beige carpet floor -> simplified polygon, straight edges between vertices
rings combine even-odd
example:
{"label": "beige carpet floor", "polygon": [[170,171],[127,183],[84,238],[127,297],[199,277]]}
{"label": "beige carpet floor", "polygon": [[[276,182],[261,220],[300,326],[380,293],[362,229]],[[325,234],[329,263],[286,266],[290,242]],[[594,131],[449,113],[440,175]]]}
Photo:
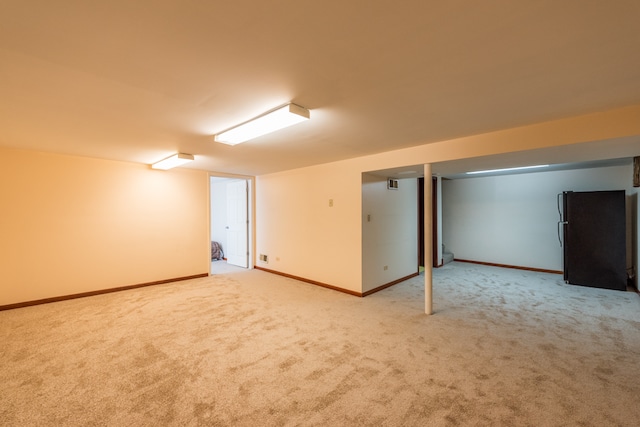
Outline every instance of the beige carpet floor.
{"label": "beige carpet floor", "polygon": [[559,275],[525,272],[453,262],[434,272],[434,316],[423,315],[422,277],[415,278],[362,299],[255,270],[250,270],[94,297],[0,312],[0,426],[351,426],[636,426],[640,424],[640,296],[632,292],[620,292],[566,285]]}

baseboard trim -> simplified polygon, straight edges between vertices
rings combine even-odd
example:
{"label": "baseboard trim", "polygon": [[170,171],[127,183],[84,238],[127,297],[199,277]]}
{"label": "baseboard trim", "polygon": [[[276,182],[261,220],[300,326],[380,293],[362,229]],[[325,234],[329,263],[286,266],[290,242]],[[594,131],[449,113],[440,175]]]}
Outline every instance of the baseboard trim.
{"label": "baseboard trim", "polygon": [[204,277],[208,277],[210,273],[203,273],[199,274],[150,282],[100,290],[62,296],[42,299],[17,303],[6,305],[0,305],[0,311],[2,311],[31,306],[63,301],[74,299],[87,297],[116,292],[151,286],[175,282]]}
{"label": "baseboard trim", "polygon": [[367,296],[392,286],[414,277],[419,276],[418,272],[412,274],[380,286],[371,290],[367,291],[363,293],[362,294],[363,297]]}
{"label": "baseboard trim", "polygon": [[254,266],[254,270],[255,269],[278,275],[300,281],[322,287],[341,292],[355,296],[360,297],[364,295],[359,292],[349,290],[331,285],[313,280],[273,270],[257,266]]}
{"label": "baseboard trim", "polygon": [[255,269],[278,275],[300,281],[322,287],[359,297],[364,297],[372,294],[419,275],[418,272],[412,274],[380,286],[376,288],[363,293],[349,290],[335,286],[313,280],[265,268],[264,267],[254,266]]}
{"label": "baseboard trim", "polygon": [[528,267],[508,265],[469,260],[455,258],[454,261],[490,266],[505,268],[515,269],[529,271],[548,273],[555,274],[565,274],[561,271],[544,269]]}
{"label": "baseboard trim", "polygon": [[267,273],[276,274],[279,276],[283,276],[292,279],[329,289],[358,297],[362,297],[363,296],[361,292],[351,291],[348,289],[340,288],[337,286],[335,286],[309,279],[305,279],[304,277],[296,276],[292,274],[284,273],[280,271],[272,270],[262,267],[254,266],[255,269],[258,270],[266,271]]}

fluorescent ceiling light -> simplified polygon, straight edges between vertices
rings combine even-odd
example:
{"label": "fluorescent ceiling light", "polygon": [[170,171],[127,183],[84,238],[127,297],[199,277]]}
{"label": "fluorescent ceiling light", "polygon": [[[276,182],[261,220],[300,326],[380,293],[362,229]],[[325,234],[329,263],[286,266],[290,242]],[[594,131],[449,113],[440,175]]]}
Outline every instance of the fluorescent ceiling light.
{"label": "fluorescent ceiling light", "polygon": [[545,168],[550,166],[548,165],[534,165],[536,166],[532,166],[518,167],[501,169],[487,170],[468,172],[465,173],[468,174],[476,174],[491,173],[502,172],[513,171],[530,169],[541,168]]}
{"label": "fluorescent ceiling light", "polygon": [[194,156],[190,154],[180,153],[171,156],[156,163],[151,166],[154,169],[167,170],[179,166],[194,160]]}
{"label": "fluorescent ceiling light", "polygon": [[307,120],[310,118],[310,111],[295,104],[288,104],[278,108],[230,129],[215,135],[215,141],[231,145],[235,145]]}

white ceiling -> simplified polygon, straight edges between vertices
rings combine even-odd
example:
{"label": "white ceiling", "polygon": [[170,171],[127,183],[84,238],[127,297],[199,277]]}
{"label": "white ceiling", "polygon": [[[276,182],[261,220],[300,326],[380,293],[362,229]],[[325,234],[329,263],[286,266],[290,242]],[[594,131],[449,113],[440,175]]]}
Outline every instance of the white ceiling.
{"label": "white ceiling", "polygon": [[[150,0],[68,1],[0,0],[0,146],[38,150],[150,164],[178,151],[194,154],[197,160],[189,167],[227,173],[256,175],[615,108],[640,104],[640,2],[636,0],[594,1],[575,0],[519,1],[508,0],[462,1],[348,1]],[[213,142],[213,134],[290,101],[311,109],[311,121],[234,147]],[[525,161],[516,155],[448,164],[451,174],[487,163],[511,164]],[[635,141],[607,141],[611,144],[639,144]],[[574,153],[563,153],[572,162]],[[604,158],[613,156],[602,149]]]}
{"label": "white ceiling", "polygon": [[[437,163],[432,165],[432,174],[450,179],[456,179],[478,177],[479,175],[466,175],[465,172],[537,165],[550,165],[545,169],[499,172],[480,175],[484,176],[507,175],[519,173],[533,173],[560,170],[580,169],[602,167],[632,165],[632,158],[640,154],[640,135],[609,140],[602,140],[579,144],[579,147],[573,146],[558,146],[549,148],[496,155],[462,159],[458,160]],[[386,177],[399,179],[420,177],[424,175],[422,164],[414,165],[367,172],[382,177]]]}

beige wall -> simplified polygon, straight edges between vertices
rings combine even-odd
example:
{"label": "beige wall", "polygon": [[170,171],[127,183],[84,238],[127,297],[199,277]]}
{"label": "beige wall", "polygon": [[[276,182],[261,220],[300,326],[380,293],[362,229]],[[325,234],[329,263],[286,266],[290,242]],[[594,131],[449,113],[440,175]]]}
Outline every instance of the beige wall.
{"label": "beige wall", "polygon": [[205,273],[209,271],[208,248],[208,173],[188,170],[154,171],[146,165],[16,150],[0,149],[0,196],[2,211],[0,218],[0,305],[9,304]]}
{"label": "beige wall", "polygon": [[[205,273],[209,271],[209,215],[208,173],[180,168],[167,172],[150,170],[147,165],[4,149],[0,149],[0,305],[9,304]],[[269,265],[255,261],[260,266],[362,293],[362,173],[373,170],[594,141],[640,134],[640,106],[458,139],[257,177],[255,198],[256,254],[269,254]]]}
{"label": "beige wall", "polygon": [[362,208],[363,212],[362,225],[362,292],[366,292],[394,281],[418,272],[418,185],[417,178],[399,180],[398,190],[389,190],[387,186],[387,180],[380,176],[364,173],[362,177]]}
{"label": "beige wall", "polygon": [[[361,223],[360,219],[361,191],[361,172],[351,167],[350,162],[339,162],[256,177],[256,266],[298,276],[361,293]],[[259,260],[260,253],[268,255],[268,264]],[[331,199],[334,206],[328,206]]]}
{"label": "beige wall", "polygon": [[[363,263],[362,238],[362,173],[396,167],[442,162],[451,160],[552,147],[640,135],[640,105],[617,110],[434,143],[331,163],[261,176],[257,177],[256,216],[256,254],[269,254],[269,265],[256,260],[256,265],[362,293],[362,267]],[[334,198],[334,208],[328,207],[328,201]]]}

